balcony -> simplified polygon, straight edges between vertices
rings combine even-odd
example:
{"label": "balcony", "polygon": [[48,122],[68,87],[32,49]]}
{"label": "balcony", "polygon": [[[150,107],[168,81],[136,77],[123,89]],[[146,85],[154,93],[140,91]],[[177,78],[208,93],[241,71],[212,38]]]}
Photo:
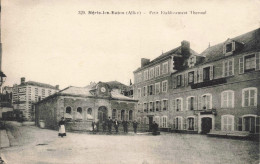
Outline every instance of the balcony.
{"label": "balcony", "polygon": [[198,115],[196,114],[200,113],[201,115],[204,114],[210,114],[217,115],[217,113],[216,109],[203,109],[199,110],[194,110],[194,114]]}
{"label": "balcony", "polygon": [[192,84],[191,83],[191,88],[194,89],[205,87],[210,86],[216,85],[223,84],[227,82],[226,78],[218,78],[220,79],[215,79],[208,81],[198,83]]}

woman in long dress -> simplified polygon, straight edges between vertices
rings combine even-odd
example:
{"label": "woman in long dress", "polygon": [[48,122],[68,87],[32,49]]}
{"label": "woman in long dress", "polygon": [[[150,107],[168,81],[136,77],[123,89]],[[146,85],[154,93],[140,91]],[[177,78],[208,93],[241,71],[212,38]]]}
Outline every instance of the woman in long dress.
{"label": "woman in long dress", "polygon": [[65,124],[64,117],[63,118],[62,116],[61,121],[59,121],[59,132],[58,136],[62,136],[60,137],[66,136],[65,128]]}

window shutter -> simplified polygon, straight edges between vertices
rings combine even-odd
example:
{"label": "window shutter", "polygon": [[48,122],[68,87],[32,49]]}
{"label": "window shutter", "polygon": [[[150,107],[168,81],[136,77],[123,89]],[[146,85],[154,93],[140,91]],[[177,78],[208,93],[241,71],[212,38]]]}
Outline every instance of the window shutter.
{"label": "window shutter", "polygon": [[152,91],[153,89],[152,93],[153,91],[152,95],[155,95],[155,85],[151,85],[153,86]]}
{"label": "window shutter", "polygon": [[197,70],[195,70],[194,73],[194,83],[197,83],[197,76],[198,78]]}
{"label": "window shutter", "polygon": [[187,122],[185,118],[184,117],[183,124],[183,130],[186,130],[186,122]]}
{"label": "window shutter", "polygon": [[181,75],[181,85],[184,86],[185,86],[185,73]]}
{"label": "window shutter", "polygon": [[175,88],[177,87],[176,81],[177,83],[176,78],[174,75],[172,78],[172,87]]}
{"label": "window shutter", "polygon": [[117,114],[118,112],[118,120],[121,120],[121,110],[118,110]]}
{"label": "window shutter", "polygon": [[232,51],[235,51],[235,42],[233,40],[232,45]]}
{"label": "window shutter", "polygon": [[159,125],[159,127],[163,127],[162,126],[163,117],[158,117]]}
{"label": "window shutter", "polygon": [[186,110],[189,110],[190,109],[190,105],[189,101],[190,97],[187,97],[186,100]]}
{"label": "window shutter", "polygon": [[197,97],[195,95],[194,100],[194,110],[197,110]]}
{"label": "window shutter", "polygon": [[222,77],[225,77],[225,61],[223,61],[222,68]]}
{"label": "window shutter", "polygon": [[183,111],[183,106],[184,102],[183,104],[183,100],[184,99],[180,98],[181,104],[181,109],[179,110]]}
{"label": "window shutter", "polygon": [[201,96],[198,96],[198,109],[196,110],[201,110],[202,109],[201,104]]}
{"label": "window shutter", "polygon": [[243,74],[244,72],[244,58],[242,57],[240,58],[239,59],[239,74]]}
{"label": "window shutter", "polygon": [[176,108],[176,101],[177,100],[173,99],[173,109],[175,112]]}
{"label": "window shutter", "polygon": [[259,51],[256,55],[256,70],[260,70],[260,53]]}
{"label": "window shutter", "polygon": [[213,68],[215,67],[211,66],[210,67],[210,80],[212,80],[214,76],[214,73]]}
{"label": "window shutter", "polygon": [[197,117],[194,117],[194,130],[198,130],[198,126],[196,125],[198,125],[197,121]]}
{"label": "window shutter", "polygon": [[189,85],[188,84],[188,73],[186,73],[184,74],[185,78],[184,76],[185,83],[185,86]]}
{"label": "window shutter", "polygon": [[203,69],[201,68],[197,71],[199,71],[199,80],[197,81],[202,82],[203,80],[202,81],[203,78],[203,71],[202,73]]}

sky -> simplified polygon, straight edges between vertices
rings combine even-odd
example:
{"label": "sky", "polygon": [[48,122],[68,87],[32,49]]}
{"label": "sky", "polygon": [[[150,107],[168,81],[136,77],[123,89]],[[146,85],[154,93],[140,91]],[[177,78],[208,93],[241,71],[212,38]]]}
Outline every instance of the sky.
{"label": "sky", "polygon": [[[202,0],[178,0],[172,1],[166,0],[162,1],[150,0],[143,1],[131,0],[126,1],[112,0],[101,1],[69,0],[58,1],[48,0],[2,0],[1,30],[2,54],[2,71],[7,75],[7,79],[4,85],[20,84],[20,78],[25,77],[27,81],[35,81],[55,85],[60,85],[60,89],[70,86],[76,86],[83,87],[87,85],[91,82],[104,82],[116,80],[128,85],[131,78],[133,82],[133,71],[140,67],[141,62],[141,58],[148,58],[152,60],[161,54],[179,46],[182,40],[189,41],[192,49],[199,53],[206,49],[209,45],[215,45],[228,39],[256,29],[260,27],[260,0],[214,0],[210,1]],[[130,11],[141,12],[141,15],[90,15],[87,11],[116,11],[125,12]],[[189,14],[179,15],[174,14],[162,15],[160,11],[187,12]],[[190,11],[201,12],[206,12],[206,14],[190,14]],[[87,13],[83,15],[78,14],[78,11],[84,11]],[[159,14],[150,14],[150,12],[158,12]]]}

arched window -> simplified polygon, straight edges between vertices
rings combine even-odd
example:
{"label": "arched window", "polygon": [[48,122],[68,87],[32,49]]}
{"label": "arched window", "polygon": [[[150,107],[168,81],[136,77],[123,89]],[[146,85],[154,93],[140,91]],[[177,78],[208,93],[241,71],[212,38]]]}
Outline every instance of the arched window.
{"label": "arched window", "polygon": [[183,99],[181,98],[175,98],[177,99],[173,100],[173,108],[177,111],[182,111],[183,109]]}
{"label": "arched window", "polygon": [[72,109],[70,109],[72,108],[68,106],[67,108],[66,106],[66,113],[71,114]]}
{"label": "arched window", "polygon": [[82,108],[80,107],[78,107],[77,110],[78,113],[82,114]]}
{"label": "arched window", "polygon": [[121,120],[125,120],[125,110],[121,110]]}
{"label": "arched window", "polygon": [[133,111],[131,109],[129,112],[129,121],[132,121],[133,119]]}
{"label": "arched window", "polygon": [[188,117],[187,120],[187,130],[194,130],[195,121],[194,117]]}
{"label": "arched window", "polygon": [[199,105],[199,110],[203,110],[212,109],[212,95],[210,94],[205,94],[200,97],[199,98],[199,103],[198,101]]}
{"label": "arched window", "polygon": [[189,96],[188,98],[187,96],[186,103],[186,110],[196,110],[196,97],[194,96]]}
{"label": "arched window", "polygon": [[92,115],[92,108],[88,108],[87,113],[87,114]]}
{"label": "arched window", "polygon": [[175,125],[175,129],[180,130],[182,130],[183,125],[182,127],[183,119],[183,118],[179,116],[175,118],[175,123],[174,121]]}

